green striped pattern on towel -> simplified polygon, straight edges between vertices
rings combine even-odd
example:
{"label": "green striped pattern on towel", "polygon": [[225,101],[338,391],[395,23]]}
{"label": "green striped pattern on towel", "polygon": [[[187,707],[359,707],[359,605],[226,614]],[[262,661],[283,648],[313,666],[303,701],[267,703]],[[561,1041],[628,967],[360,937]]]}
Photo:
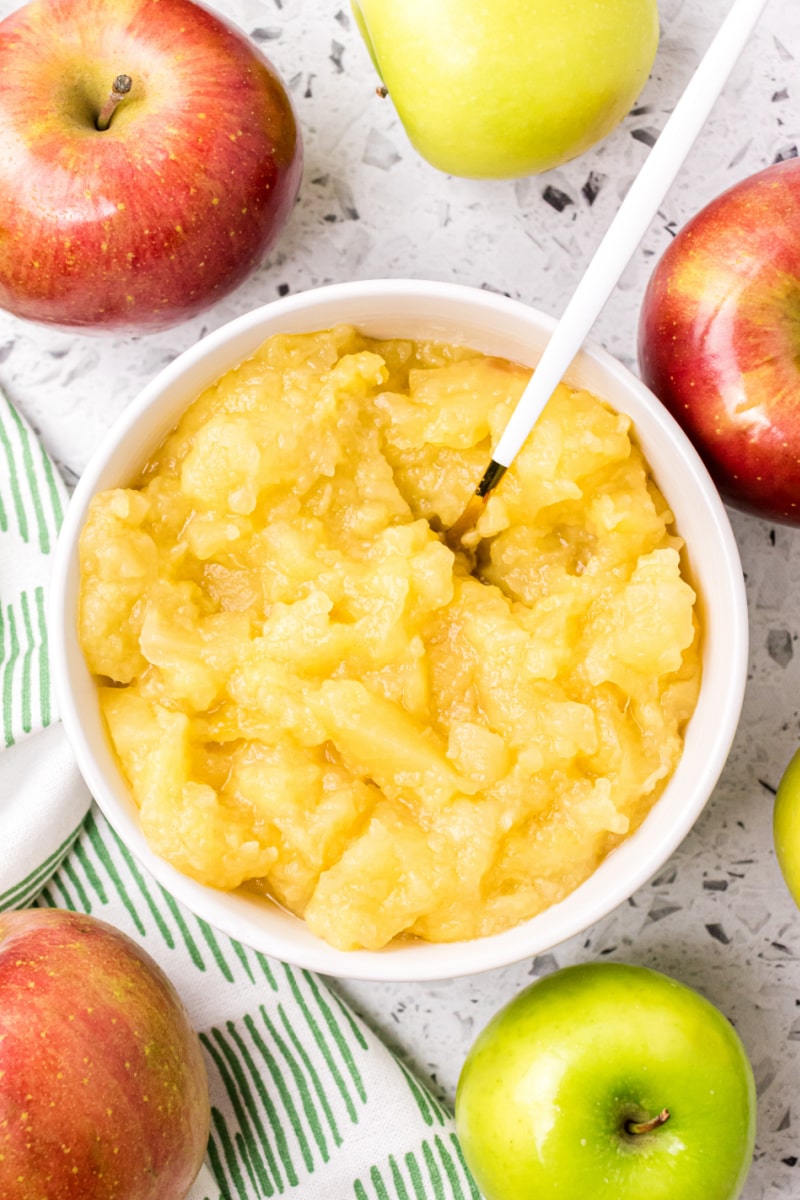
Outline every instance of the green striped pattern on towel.
{"label": "green striped pattern on towel", "polygon": [[38,895],[81,831],[83,825],[79,825],[48,857],[24,878],[0,894],[0,912],[13,909],[20,909],[28,906]]}
{"label": "green striped pattern on towel", "polygon": [[0,747],[12,745],[22,736],[48,726],[55,717],[49,670],[45,618],[42,560],[51,555],[66,506],[66,490],[38,441],[34,440],[12,405],[0,401],[0,533],[5,536],[0,584]]}

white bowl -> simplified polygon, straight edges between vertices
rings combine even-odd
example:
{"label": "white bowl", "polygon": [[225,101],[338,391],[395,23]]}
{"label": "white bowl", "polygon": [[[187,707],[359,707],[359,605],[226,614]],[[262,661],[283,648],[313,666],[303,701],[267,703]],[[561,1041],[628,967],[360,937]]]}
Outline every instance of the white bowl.
{"label": "white bowl", "polygon": [[209,384],[249,355],[272,333],[313,331],[348,322],[378,337],[435,337],[534,366],[554,326],[554,320],[518,302],[485,291],[444,283],[395,280],[340,284],[284,298],[232,321],[186,351],[149,384],[114,426],[88,465],[70,504],[56,554],[49,609],[54,675],[60,713],[82,774],[105,815],[138,860],[192,912],[251,947],[295,964],[335,976],[379,980],[418,980],[448,978],[499,967],[545,951],[580,932],[618,906],[655,873],[690,830],[710,796],[727,757],[740,715],[747,670],[748,624],[742,569],[726,512],[710,478],[689,441],[665,409],[631,373],[601,349],[589,345],[575,361],[568,377],[630,416],[652,471],[668,500],[687,545],[692,580],[699,593],[704,629],[702,685],[698,705],[687,729],[683,755],[672,779],[640,828],[608,856],[591,877],[560,903],[513,929],[486,938],[441,945],[408,940],[379,951],[340,952],[315,937],[301,920],[257,897],[218,891],[189,879],[150,851],[140,828],[135,807],[115,761],[101,718],[96,689],[77,640],[78,542],[91,497],[100,490],[127,485],[192,400]]}

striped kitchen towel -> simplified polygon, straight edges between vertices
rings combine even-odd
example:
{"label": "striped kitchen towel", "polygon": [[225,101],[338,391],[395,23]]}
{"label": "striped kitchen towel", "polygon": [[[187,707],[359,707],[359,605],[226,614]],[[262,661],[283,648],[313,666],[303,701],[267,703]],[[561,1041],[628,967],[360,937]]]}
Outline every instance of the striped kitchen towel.
{"label": "striped kitchen towel", "polygon": [[86,795],[56,720],[48,675],[47,636],[42,618],[48,561],[65,503],[65,491],[45,453],[14,409],[0,395],[0,680],[2,684],[2,740],[0,744],[0,907],[53,906],[90,913],[113,924],[143,945],[171,978],[190,1013],[204,1049],[211,1090],[212,1118],[207,1160],[189,1200],[263,1200],[273,1197],[301,1200],[480,1200],[464,1163],[450,1114],[320,977],[263,956],[217,931],[183,907],[140,866]]}
{"label": "striped kitchen towel", "polygon": [[25,906],[40,890],[43,882],[56,868],[76,836],[89,805],[89,795],[77,771],[55,711],[48,666],[47,633],[45,623],[45,592],[52,553],[67,499],[66,490],[46,453],[16,410],[0,394],[0,749],[0,909]]}

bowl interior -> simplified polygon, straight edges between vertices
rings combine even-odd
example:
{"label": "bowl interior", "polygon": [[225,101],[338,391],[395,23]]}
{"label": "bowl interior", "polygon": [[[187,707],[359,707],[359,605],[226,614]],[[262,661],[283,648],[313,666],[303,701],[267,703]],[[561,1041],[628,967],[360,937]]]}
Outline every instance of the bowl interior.
{"label": "bowl interior", "polygon": [[93,682],[77,640],[78,540],[91,496],[107,488],[127,485],[196,395],[276,332],[301,333],[348,322],[377,337],[439,338],[534,366],[555,324],[550,318],[506,297],[460,286],[400,280],[337,285],[287,298],[245,315],[198,343],[157,376],[116,424],[88,466],[74,494],[59,541],[50,595],[50,621],[55,682],[60,712],[80,768],[102,810],[138,860],[186,906],[213,925],[254,948],[299,965],[340,977],[395,980],[439,979],[486,970],[545,951],[581,931],[626,899],[658,869],[690,829],[708,798],[724,764],[740,714],[746,676],[748,624],[743,579],[737,549],[722,502],[695,451],[673,419],[632,374],[602,350],[589,346],[577,357],[567,377],[571,384],[589,389],[631,417],[648,462],[675,515],[677,527],[687,544],[691,579],[699,594],[704,630],[702,691],[687,731],[683,756],[664,792],[640,828],[602,863],[592,876],[562,902],[512,930],[488,938],[442,945],[403,940],[381,951],[339,952],[312,935],[303,922],[275,906],[241,892],[226,894],[188,879],[150,851],[138,823],[136,810],[108,743]]}

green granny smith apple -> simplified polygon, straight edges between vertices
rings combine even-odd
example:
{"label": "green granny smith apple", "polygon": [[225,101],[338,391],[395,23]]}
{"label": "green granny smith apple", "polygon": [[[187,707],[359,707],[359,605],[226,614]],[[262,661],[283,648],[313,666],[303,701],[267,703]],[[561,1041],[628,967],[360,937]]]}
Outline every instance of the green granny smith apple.
{"label": "green granny smith apple", "polygon": [[527,988],[495,1016],[473,1045],[462,1070],[456,1097],[456,1122],[465,1157],[485,1200],[732,1200],[739,1196],[749,1169],[754,1144],[756,1100],[752,1070],[739,1037],[721,1012],[695,991],[662,974],[646,968],[613,963],[594,963],[565,968]]}
{"label": "green granny smith apple", "polygon": [[423,157],[439,169],[455,175],[490,178],[516,177],[550,169],[584,152],[612,130],[633,105],[648,76],[656,52],[659,29],[656,0],[353,0],[354,14],[376,66],[412,143]]}
{"label": "green granny smith apple", "polygon": [[788,888],[796,904],[800,907],[800,749],[798,749],[788,764],[780,781],[776,795],[773,816],[773,834],[777,859]]}

